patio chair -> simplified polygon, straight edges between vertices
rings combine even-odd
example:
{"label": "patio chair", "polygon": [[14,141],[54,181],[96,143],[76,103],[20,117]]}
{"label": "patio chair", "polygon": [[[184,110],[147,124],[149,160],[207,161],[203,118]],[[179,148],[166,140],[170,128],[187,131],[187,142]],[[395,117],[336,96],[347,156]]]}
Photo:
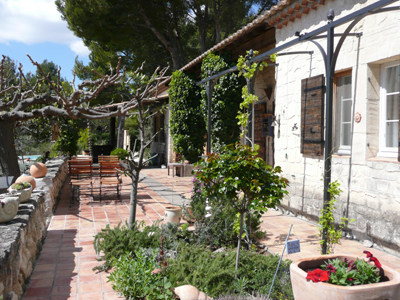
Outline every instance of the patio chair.
{"label": "patio chair", "polygon": [[79,156],[73,156],[72,155],[71,160],[93,160],[92,157],[93,156],[86,155],[83,155]]}
{"label": "patio chair", "polygon": [[74,201],[75,190],[76,191],[77,199],[79,199],[82,187],[86,187],[89,189],[91,197],[93,197],[93,164],[92,160],[88,159],[77,159],[73,160],[68,160],[68,167],[70,178],[70,191],[71,189],[70,206]]}
{"label": "patio chair", "polygon": [[118,162],[119,160],[118,156],[116,155],[100,155],[98,156],[98,160],[99,164],[101,162],[116,162],[114,161]]}
{"label": "patio chair", "polygon": [[99,161],[100,179],[100,202],[102,199],[102,190],[103,186],[107,185],[108,186],[115,186],[117,190],[117,195],[119,200],[120,198],[120,189],[122,181],[121,174],[122,168],[119,163],[119,161]]}

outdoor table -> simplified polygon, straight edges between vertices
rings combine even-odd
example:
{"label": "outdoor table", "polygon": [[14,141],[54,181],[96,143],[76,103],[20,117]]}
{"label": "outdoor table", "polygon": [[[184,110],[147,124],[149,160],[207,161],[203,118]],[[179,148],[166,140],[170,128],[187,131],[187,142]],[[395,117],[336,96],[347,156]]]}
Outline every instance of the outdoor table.
{"label": "outdoor table", "polygon": [[168,163],[168,177],[170,174],[170,168],[172,168],[172,174],[173,178],[175,176],[174,169],[176,169],[175,172],[177,172],[179,168],[180,170],[180,176],[183,177],[184,171],[184,164],[178,163]]}

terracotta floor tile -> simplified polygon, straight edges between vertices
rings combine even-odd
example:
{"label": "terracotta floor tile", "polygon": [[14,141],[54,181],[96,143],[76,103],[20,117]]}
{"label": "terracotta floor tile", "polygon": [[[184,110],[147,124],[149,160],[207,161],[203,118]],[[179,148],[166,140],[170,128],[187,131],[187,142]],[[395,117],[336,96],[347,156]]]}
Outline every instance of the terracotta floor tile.
{"label": "terracotta floor tile", "polygon": [[123,296],[119,296],[117,292],[115,291],[111,291],[113,292],[105,292],[104,295],[104,299],[109,300],[121,300],[125,299]]}
{"label": "terracotta floor tile", "polygon": [[[51,300],[75,300],[77,299],[77,295],[75,294],[69,294],[71,295],[66,294],[64,295],[55,295],[51,297]],[[99,300],[101,299],[103,298],[99,298]]]}
{"label": "terracotta floor tile", "polygon": [[77,277],[60,277],[55,279],[54,286],[71,286],[71,284],[76,284],[78,280],[77,281]]}
{"label": "terracotta floor tile", "polygon": [[90,293],[102,291],[102,286],[101,282],[93,282],[89,283],[80,283],[78,288],[79,290],[79,294],[86,293]]}
{"label": "terracotta floor tile", "polygon": [[34,271],[32,277],[31,275],[31,279],[41,279],[54,278],[55,276],[55,271],[43,271],[45,272]]}
{"label": "terracotta floor tile", "polygon": [[87,275],[79,276],[79,284],[84,283],[82,284],[89,283],[101,282],[101,278],[100,274],[95,274],[93,275]]}
{"label": "terracotta floor tile", "polygon": [[52,292],[52,298],[53,300],[53,296],[58,295],[67,295],[76,294],[77,286],[76,284],[69,284],[71,285],[58,286],[54,286]]}
{"label": "terracotta floor tile", "polygon": [[41,264],[43,265],[39,265],[35,266],[34,271],[36,272],[51,271],[55,271],[56,265],[57,264]]}
{"label": "terracotta floor tile", "polygon": [[35,279],[31,280],[29,284],[29,288],[44,287],[50,287],[54,284],[53,283],[54,278],[49,278],[45,279]]}
{"label": "terracotta floor tile", "polygon": [[28,289],[25,295],[27,297],[49,297],[51,292],[52,288],[51,286],[45,286],[47,287],[43,287],[29,288]]}
{"label": "terracotta floor tile", "polygon": [[[101,300],[103,299],[103,295],[102,293],[94,292],[96,293],[91,293],[79,294],[79,300]],[[107,300],[109,299],[107,298],[106,298]]]}

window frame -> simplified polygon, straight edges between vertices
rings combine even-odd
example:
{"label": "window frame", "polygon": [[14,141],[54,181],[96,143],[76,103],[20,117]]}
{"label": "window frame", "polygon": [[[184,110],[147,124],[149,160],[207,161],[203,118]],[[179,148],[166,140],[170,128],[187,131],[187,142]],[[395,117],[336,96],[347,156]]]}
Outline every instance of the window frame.
{"label": "window frame", "polygon": [[[348,70],[342,71],[335,74],[334,79],[334,108],[333,112],[334,128],[333,141],[334,149],[334,153],[338,155],[351,155],[351,149],[352,145],[346,146],[340,146],[340,138],[341,138],[340,134],[341,130],[338,131],[338,126],[342,126],[341,121],[339,125],[337,121],[338,113],[338,104],[339,102],[337,97],[338,95],[337,87],[338,79],[344,77],[351,76],[351,110],[350,133],[351,137],[353,127],[353,120],[354,116],[353,107],[354,103],[353,94],[353,78],[352,69]],[[339,131],[339,135],[336,133]],[[350,136],[351,142],[352,140]]]}
{"label": "window frame", "polygon": [[[386,125],[387,117],[386,113],[387,105],[387,100],[386,95],[387,97],[386,87],[385,82],[386,84],[386,70],[391,67],[400,66],[399,60],[387,63],[381,65],[380,80],[380,87],[379,110],[379,151],[377,155],[381,157],[386,157],[397,158],[398,156],[399,146],[393,147],[386,147]],[[399,122],[399,120],[396,121]]]}

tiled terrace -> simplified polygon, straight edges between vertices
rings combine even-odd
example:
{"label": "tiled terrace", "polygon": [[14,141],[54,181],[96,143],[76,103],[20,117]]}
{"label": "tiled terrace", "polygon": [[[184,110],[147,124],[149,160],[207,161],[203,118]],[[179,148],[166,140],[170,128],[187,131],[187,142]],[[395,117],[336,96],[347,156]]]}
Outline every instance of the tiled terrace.
{"label": "tiled terrace", "polygon": [[[76,202],[69,208],[69,197],[70,193],[68,183],[64,187],[56,213],[48,229],[47,237],[40,256],[37,262],[24,299],[29,300],[40,300],[49,299],[53,300],[82,299],[102,299],[106,300],[121,299],[107,281],[108,274],[92,271],[93,267],[99,265],[93,246],[93,236],[108,224],[114,226],[128,218],[129,214],[129,202],[130,178],[124,178],[124,184],[122,194],[122,201],[115,200],[116,196],[114,188],[107,190],[102,205],[97,201],[92,207],[88,196],[82,196],[80,202]],[[291,223],[295,225],[290,238],[299,238],[301,242],[301,253],[283,256],[294,261],[302,257],[318,254],[318,231],[315,225],[308,222],[273,211],[269,211],[263,218],[262,226],[267,232],[267,238],[261,242],[268,246],[269,250],[280,255]],[[142,183],[140,185],[137,219],[143,220],[148,224],[162,218],[165,205],[169,203],[161,196]],[[186,178],[167,176],[167,169],[145,169],[143,173],[165,186],[188,198],[190,197],[191,183],[191,177]],[[378,257],[382,263],[390,266],[400,271],[400,258],[373,248],[366,248],[359,242],[343,239],[341,245],[336,246],[335,253],[345,253],[361,255],[363,250],[368,250]]]}

